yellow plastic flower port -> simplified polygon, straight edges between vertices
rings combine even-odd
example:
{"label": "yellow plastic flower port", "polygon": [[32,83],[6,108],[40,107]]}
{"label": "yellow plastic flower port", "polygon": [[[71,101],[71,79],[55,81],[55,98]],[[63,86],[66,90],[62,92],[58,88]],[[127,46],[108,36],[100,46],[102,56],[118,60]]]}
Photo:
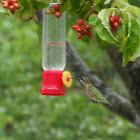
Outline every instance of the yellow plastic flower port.
{"label": "yellow plastic flower port", "polygon": [[64,71],[62,75],[62,79],[63,83],[67,88],[71,87],[73,79],[72,81],[72,78],[71,73],[67,71]]}

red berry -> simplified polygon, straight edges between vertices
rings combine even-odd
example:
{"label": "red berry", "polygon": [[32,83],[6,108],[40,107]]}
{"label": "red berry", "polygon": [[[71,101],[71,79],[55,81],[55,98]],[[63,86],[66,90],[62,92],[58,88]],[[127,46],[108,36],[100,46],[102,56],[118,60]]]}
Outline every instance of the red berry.
{"label": "red berry", "polygon": [[92,37],[92,32],[88,31],[86,33],[87,36]]}
{"label": "red berry", "polygon": [[11,5],[8,7],[12,14],[14,14],[15,10],[15,6],[13,5]]}
{"label": "red berry", "polygon": [[7,3],[3,4],[4,9],[5,8],[8,8],[10,6],[8,5],[10,4]]}
{"label": "red berry", "polygon": [[13,5],[13,0],[7,0],[7,1],[9,5]]}
{"label": "red berry", "polygon": [[61,13],[58,11],[56,11],[55,14],[56,17],[59,18],[61,17]]}
{"label": "red berry", "polygon": [[78,25],[81,26],[84,24],[84,21],[81,19],[78,20]]}
{"label": "red berry", "polygon": [[14,3],[18,3],[18,0],[13,0]]}
{"label": "red berry", "polygon": [[14,10],[10,10],[13,15],[15,11],[15,10],[14,8]]}
{"label": "red berry", "polygon": [[117,32],[117,28],[116,27],[112,27],[112,32]]}
{"label": "red berry", "polygon": [[110,23],[113,23],[115,21],[114,17],[110,16],[109,19]]}
{"label": "red berry", "polygon": [[94,11],[92,10],[90,10],[90,14],[94,14]]}
{"label": "red berry", "polygon": [[73,24],[72,29],[76,30],[78,28],[76,27],[80,27],[78,25],[74,25]]}
{"label": "red berry", "polygon": [[14,5],[10,5],[9,8],[9,10],[15,10],[15,6]]}
{"label": "red berry", "polygon": [[56,4],[54,7],[55,12],[56,11],[59,11],[60,9],[60,4]]}
{"label": "red berry", "polygon": [[113,26],[116,27],[120,26],[119,25],[119,24],[116,20],[114,23],[113,21]]}
{"label": "red berry", "polygon": [[90,28],[89,24],[85,24],[84,28],[86,29],[84,30],[90,30]]}
{"label": "red berry", "polygon": [[115,21],[119,21],[120,17],[117,15],[114,16]]}
{"label": "red berry", "polygon": [[90,14],[98,14],[98,12],[96,11],[90,10]]}
{"label": "red berry", "polygon": [[82,33],[78,33],[78,39],[82,39],[84,35]]}
{"label": "red berry", "polygon": [[83,28],[79,26],[79,27],[76,28],[77,32],[82,32],[83,30]]}
{"label": "red berry", "polygon": [[9,4],[7,3],[9,2],[5,1],[0,2],[4,5],[5,4]]}
{"label": "red berry", "polygon": [[14,3],[14,5],[16,9],[20,9],[20,5],[16,3]]}

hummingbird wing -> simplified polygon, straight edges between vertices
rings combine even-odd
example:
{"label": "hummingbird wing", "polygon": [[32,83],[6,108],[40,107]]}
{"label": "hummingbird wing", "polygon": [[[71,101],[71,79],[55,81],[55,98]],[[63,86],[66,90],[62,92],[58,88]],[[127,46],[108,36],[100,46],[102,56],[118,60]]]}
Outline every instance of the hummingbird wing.
{"label": "hummingbird wing", "polygon": [[82,80],[79,81],[84,85],[84,88],[85,86],[87,96],[93,101],[97,102],[96,99],[96,98],[93,93],[91,84],[88,82],[86,83]]}
{"label": "hummingbird wing", "polygon": [[93,92],[94,96],[98,99],[98,102],[106,104],[110,104],[110,105],[112,104],[108,101],[107,100],[97,88],[93,86]]}
{"label": "hummingbird wing", "polygon": [[91,85],[87,85],[85,86],[86,90],[87,96],[92,100],[96,102],[98,102],[96,96],[94,96],[93,91],[92,87],[93,88]]}

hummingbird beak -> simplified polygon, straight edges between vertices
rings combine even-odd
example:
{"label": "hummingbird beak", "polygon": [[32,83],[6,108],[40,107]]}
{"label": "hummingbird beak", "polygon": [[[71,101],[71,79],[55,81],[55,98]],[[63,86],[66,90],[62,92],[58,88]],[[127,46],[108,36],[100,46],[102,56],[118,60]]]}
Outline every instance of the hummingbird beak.
{"label": "hummingbird beak", "polygon": [[72,79],[82,80],[80,79],[82,78],[75,78],[77,77],[73,78]]}

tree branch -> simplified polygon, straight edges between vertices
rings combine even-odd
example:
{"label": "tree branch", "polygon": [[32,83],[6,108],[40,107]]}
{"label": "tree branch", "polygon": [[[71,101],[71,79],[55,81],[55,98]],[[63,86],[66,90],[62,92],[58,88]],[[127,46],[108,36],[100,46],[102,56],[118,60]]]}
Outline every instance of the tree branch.
{"label": "tree branch", "polygon": [[129,62],[127,66],[126,67],[122,67],[122,54],[118,52],[117,48],[112,45],[110,45],[109,47],[108,45],[107,51],[112,62],[115,67],[119,73],[128,89],[129,89],[129,92],[131,99],[132,104],[134,105],[139,115],[140,115],[140,85],[139,87],[140,81],[140,59],[136,60],[138,61],[133,62]]}
{"label": "tree branch", "polygon": [[109,109],[115,112],[121,116],[125,118],[134,124],[138,127],[140,128],[140,118],[138,114],[137,114],[135,109],[129,100],[126,99],[114,91],[107,85],[92,71],[88,68],[88,67],[81,59],[77,54],[70,43],[68,41],[67,44],[67,66],[75,75],[77,77],[87,76],[90,77],[91,80],[93,85],[98,88],[101,92],[113,105],[111,106],[107,106]]}

